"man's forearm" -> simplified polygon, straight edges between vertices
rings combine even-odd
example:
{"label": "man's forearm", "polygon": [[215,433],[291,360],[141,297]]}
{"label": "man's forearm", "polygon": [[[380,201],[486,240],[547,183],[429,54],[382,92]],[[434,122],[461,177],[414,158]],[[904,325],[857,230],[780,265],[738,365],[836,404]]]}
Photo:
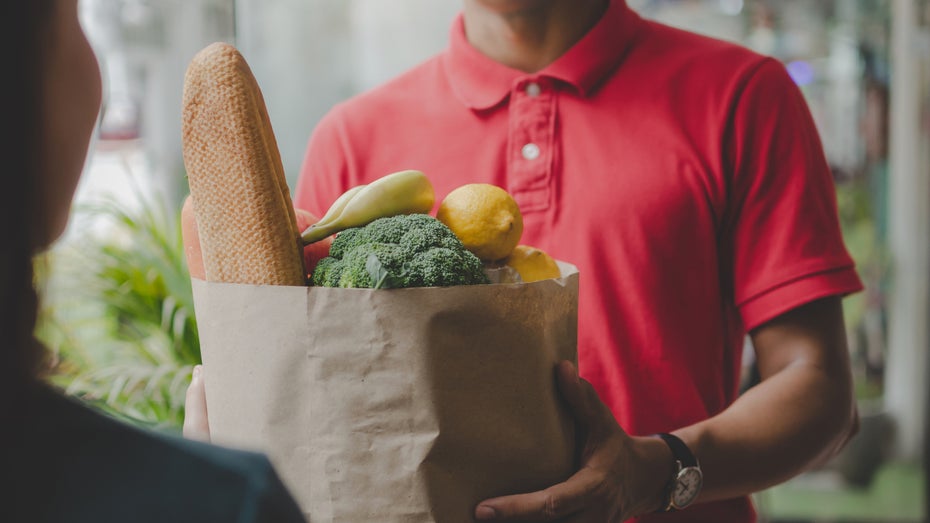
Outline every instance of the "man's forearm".
{"label": "man's forearm", "polygon": [[699,501],[710,501],[750,494],[786,480],[832,454],[847,440],[855,419],[850,380],[844,375],[833,375],[812,364],[799,362],[785,368],[748,391],[724,412],[700,423],[676,431],[700,460],[704,476],[704,486]]}
{"label": "man's forearm", "polygon": [[831,297],[812,302],[787,312],[754,329],[752,337],[762,382],[745,393],[723,412],[711,418],[674,432],[687,444],[700,463],[704,478],[703,489],[698,501],[712,501],[746,495],[782,482],[833,456],[857,429],[857,421],[843,315],[839,297]]}
{"label": "man's forearm", "polygon": [[[675,431],[698,459],[704,475],[704,487],[698,501],[711,501],[749,494],[782,481],[806,469],[837,450],[850,434],[855,421],[848,352],[839,298],[826,298],[789,311],[755,329],[752,334],[762,381],[717,416]],[[559,388],[586,434],[581,469],[566,481],[535,492],[484,500],[476,508],[477,519],[554,521],[576,513],[584,513],[587,521],[619,521],[663,509],[668,503],[667,488],[675,472],[673,454],[683,455],[656,437],[631,437],[625,433],[588,383],[578,378],[573,366],[567,362],[559,366]]]}

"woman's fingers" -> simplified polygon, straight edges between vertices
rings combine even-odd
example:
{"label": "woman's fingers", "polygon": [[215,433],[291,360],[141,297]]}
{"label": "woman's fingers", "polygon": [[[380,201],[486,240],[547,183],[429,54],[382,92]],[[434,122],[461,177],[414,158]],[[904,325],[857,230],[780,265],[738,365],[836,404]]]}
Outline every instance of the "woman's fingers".
{"label": "woman's fingers", "polygon": [[184,202],[181,213],[182,239],[183,240],[184,252],[190,275],[192,278],[205,279],[205,273],[197,224],[193,206],[193,200],[189,195]]}
{"label": "woman's fingers", "polygon": [[193,370],[191,383],[187,390],[185,402],[185,417],[183,427],[183,434],[185,438],[202,441],[210,442],[210,432],[207,414],[207,409],[203,376],[203,369],[201,365],[196,365]]}

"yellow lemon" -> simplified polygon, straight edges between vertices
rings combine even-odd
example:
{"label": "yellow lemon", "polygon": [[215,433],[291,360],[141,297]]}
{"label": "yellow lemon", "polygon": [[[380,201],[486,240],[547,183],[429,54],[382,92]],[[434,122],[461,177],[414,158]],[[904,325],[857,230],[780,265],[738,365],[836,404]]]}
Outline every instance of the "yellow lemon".
{"label": "yellow lemon", "polygon": [[456,189],[449,193],[439,206],[436,217],[451,229],[462,242],[466,248],[483,261],[493,261],[506,258],[519,242],[523,231],[523,220],[518,206],[513,197],[502,188],[489,184],[467,184]]}
{"label": "yellow lemon", "polygon": [[519,245],[514,248],[512,253],[506,260],[505,264],[518,272],[525,283],[547,279],[560,277],[560,270],[555,260],[542,250],[526,245]]}

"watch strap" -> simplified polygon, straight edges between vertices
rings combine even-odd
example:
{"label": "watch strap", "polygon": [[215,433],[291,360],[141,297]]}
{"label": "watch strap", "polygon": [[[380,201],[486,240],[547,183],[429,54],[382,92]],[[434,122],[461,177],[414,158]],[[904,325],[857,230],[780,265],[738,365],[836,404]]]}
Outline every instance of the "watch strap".
{"label": "watch strap", "polygon": [[682,468],[693,467],[697,467],[698,463],[697,459],[684,442],[676,436],[668,433],[660,433],[656,435],[663,440],[669,447],[673,455],[674,459],[680,462]]}

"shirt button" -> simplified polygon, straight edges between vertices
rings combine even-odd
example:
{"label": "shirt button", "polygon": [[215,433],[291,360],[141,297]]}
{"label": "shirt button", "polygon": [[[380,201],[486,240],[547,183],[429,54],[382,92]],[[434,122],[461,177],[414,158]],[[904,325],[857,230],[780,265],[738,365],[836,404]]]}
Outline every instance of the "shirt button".
{"label": "shirt button", "polygon": [[525,91],[527,95],[531,97],[535,97],[541,94],[541,88],[539,84],[535,82],[531,82],[526,85]]}
{"label": "shirt button", "polygon": [[527,160],[533,160],[537,159],[540,155],[540,147],[533,143],[528,143],[522,147],[521,152],[523,157]]}

